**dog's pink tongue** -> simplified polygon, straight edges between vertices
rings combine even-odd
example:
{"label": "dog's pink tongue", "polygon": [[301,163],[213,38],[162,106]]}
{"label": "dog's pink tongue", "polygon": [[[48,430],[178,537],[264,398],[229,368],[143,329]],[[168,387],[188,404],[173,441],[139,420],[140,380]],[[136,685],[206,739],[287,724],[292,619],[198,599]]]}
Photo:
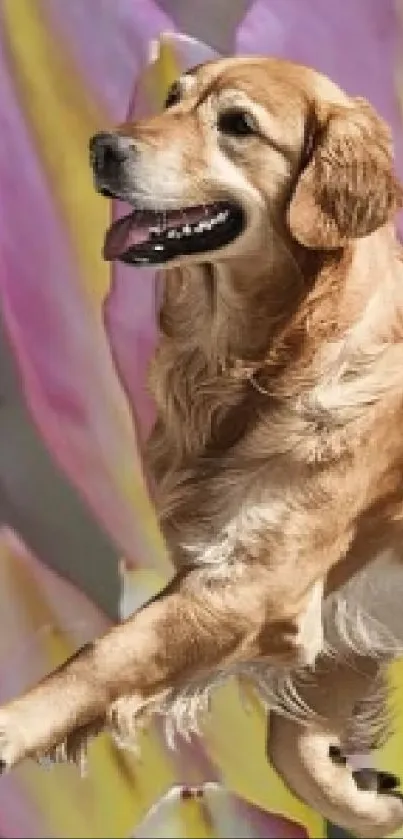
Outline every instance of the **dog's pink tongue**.
{"label": "dog's pink tongue", "polygon": [[201,220],[205,220],[213,213],[215,205],[211,205],[210,209],[203,206],[186,208],[178,210],[163,211],[157,212],[144,210],[135,211],[115,222],[107,233],[103,251],[104,259],[111,260],[119,258],[132,247],[147,242],[152,230],[162,235],[174,227],[182,228],[184,225],[195,224]]}
{"label": "dog's pink tongue", "polygon": [[128,250],[132,246],[146,242],[149,237],[150,220],[143,214],[142,224],[138,222],[140,221],[135,214],[131,214],[121,219],[113,224],[107,233],[105,240],[103,252],[104,258],[107,260],[117,259]]}

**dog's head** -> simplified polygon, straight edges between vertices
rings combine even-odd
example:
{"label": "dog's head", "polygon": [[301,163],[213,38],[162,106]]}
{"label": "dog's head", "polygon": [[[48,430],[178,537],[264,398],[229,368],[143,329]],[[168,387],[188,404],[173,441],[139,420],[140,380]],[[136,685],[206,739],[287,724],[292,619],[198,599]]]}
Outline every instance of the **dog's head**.
{"label": "dog's head", "polygon": [[208,63],[184,74],[170,89],[164,112],[156,117],[120,126],[115,132],[98,134],[91,140],[90,151],[97,189],[107,196],[125,200],[133,208],[129,215],[114,224],[107,234],[104,251],[105,259],[118,259],[135,264],[179,265],[185,262],[205,262],[268,254],[275,233],[312,249],[339,249],[355,238],[367,236],[386,223],[399,207],[400,191],[393,172],[390,134],[385,124],[365,100],[350,98],[326,78],[312,70],[277,59],[257,58],[234,58]]}

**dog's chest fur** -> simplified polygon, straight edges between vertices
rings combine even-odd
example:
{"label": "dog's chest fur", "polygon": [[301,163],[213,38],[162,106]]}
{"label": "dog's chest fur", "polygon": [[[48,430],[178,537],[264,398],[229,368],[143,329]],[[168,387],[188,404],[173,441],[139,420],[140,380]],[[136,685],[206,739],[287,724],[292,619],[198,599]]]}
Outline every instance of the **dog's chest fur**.
{"label": "dog's chest fur", "polygon": [[[304,348],[306,318],[297,313],[294,326],[272,355],[268,368],[269,393],[259,393],[247,379],[225,374],[225,365],[235,353],[243,360],[252,352],[257,356],[270,339],[270,320],[266,310],[272,307],[272,296],[255,298],[250,291],[230,289],[221,276],[219,296],[210,273],[198,268],[182,272],[172,270],[166,278],[160,318],[162,335],[151,372],[151,384],[159,415],[148,446],[149,467],[155,483],[156,501],[163,529],[176,564],[189,560],[225,564],[233,554],[240,538],[243,550],[256,554],[260,537],[264,532],[267,551],[272,537],[286,526],[299,506],[302,515],[311,491],[310,506],[323,507],[337,483],[337,495],[354,509],[386,473],[400,446],[395,431],[389,433],[385,411],[379,428],[371,406],[384,396],[386,366],[376,374],[371,365],[355,370],[347,365],[341,375],[314,382],[311,347]],[[327,295],[317,288],[307,301],[306,312],[316,316],[318,325],[324,330],[325,311],[332,339],[336,320],[337,293],[333,282]],[[371,442],[385,454],[369,465],[368,447]],[[315,482],[316,467],[327,469],[326,481]],[[354,386],[355,378],[365,386]],[[288,358],[288,367],[283,365],[283,357]],[[295,488],[291,502],[289,488]]]}

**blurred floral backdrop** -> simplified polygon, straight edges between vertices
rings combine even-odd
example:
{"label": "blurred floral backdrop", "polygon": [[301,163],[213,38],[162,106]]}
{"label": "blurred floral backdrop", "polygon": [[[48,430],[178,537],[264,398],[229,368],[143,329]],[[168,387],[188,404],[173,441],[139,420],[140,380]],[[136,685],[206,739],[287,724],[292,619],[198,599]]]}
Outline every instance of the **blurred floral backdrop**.
{"label": "blurred floral backdrop", "polygon": [[[152,273],[119,266],[113,274],[99,256],[110,209],[93,191],[87,156],[88,139],[95,131],[135,113],[159,109],[167,86],[180,68],[208,57],[212,52],[271,53],[302,61],[327,73],[351,93],[367,96],[393,127],[399,174],[403,176],[401,3],[381,0],[223,0],[0,0],[0,701],[9,698],[64,659],[73,649],[103,631],[110,621],[133,610],[168,578],[171,570],[148,497],[142,470],[141,443],[151,424],[153,409],[144,387],[145,369],[155,341],[155,291]],[[92,746],[88,776],[82,780],[71,766],[47,771],[27,763],[0,781],[0,837],[201,836],[292,837],[342,835],[290,795],[264,759],[265,718],[256,696],[231,683],[218,691],[200,737],[169,752],[157,724],[143,736],[140,758],[119,750],[105,737]],[[396,734],[379,757],[380,764],[400,774],[403,731],[403,670],[398,664],[391,674],[398,719]],[[182,32],[205,43],[164,34]]]}

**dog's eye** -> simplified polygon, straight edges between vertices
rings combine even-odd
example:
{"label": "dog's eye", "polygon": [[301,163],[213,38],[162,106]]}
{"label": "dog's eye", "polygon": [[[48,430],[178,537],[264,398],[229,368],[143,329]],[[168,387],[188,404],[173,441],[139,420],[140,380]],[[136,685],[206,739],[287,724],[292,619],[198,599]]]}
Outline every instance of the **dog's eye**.
{"label": "dog's eye", "polygon": [[179,103],[181,96],[181,90],[179,82],[175,81],[169,90],[164,104],[165,109],[169,108]]}
{"label": "dog's eye", "polygon": [[248,112],[238,108],[232,108],[234,109],[227,110],[220,114],[218,120],[218,128],[221,133],[236,137],[246,137],[257,133],[258,128],[254,117]]}

